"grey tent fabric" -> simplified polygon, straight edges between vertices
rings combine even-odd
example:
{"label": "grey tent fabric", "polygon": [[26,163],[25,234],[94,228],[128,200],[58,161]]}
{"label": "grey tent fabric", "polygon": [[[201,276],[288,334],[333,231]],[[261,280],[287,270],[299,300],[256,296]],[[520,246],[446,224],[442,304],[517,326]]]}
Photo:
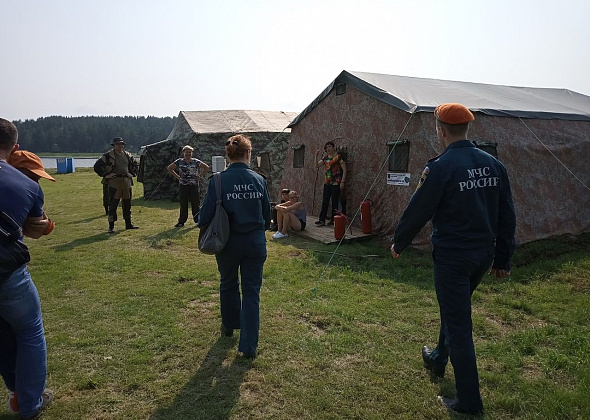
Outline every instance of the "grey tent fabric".
{"label": "grey tent fabric", "polygon": [[[212,166],[212,157],[225,155],[225,142],[233,134],[243,133],[251,137],[253,145],[253,155],[252,168],[267,177],[268,188],[273,199],[278,196],[279,183],[282,176],[284,162],[291,130],[286,127],[297,114],[293,112],[246,110],[215,110],[213,111],[180,111],[175,125],[166,140],[143,146],[141,157],[140,171],[146,199],[176,198],[178,191],[178,182],[167,174],[167,166],[176,159],[182,156],[181,148],[185,145],[190,145],[195,148],[194,156]],[[201,180],[201,193],[207,190],[205,180]],[[257,164],[259,155],[261,159],[261,165]]]}
{"label": "grey tent fabric", "polygon": [[336,87],[343,84],[352,86],[366,94],[409,113],[432,112],[440,104],[450,102],[462,103],[473,111],[493,116],[590,121],[590,97],[576,92],[565,89],[518,87],[410,77],[360,72],[343,71],[319,96],[290,123],[288,127],[293,127],[314,108]]}
{"label": "grey tent fabric", "polygon": [[[215,110],[213,111],[181,111],[180,115],[184,117],[190,128],[193,133],[207,134],[208,133],[243,133],[266,132],[283,132],[293,117],[294,113],[290,112],[247,110]],[[180,136],[175,127],[169,135],[167,140]]]}

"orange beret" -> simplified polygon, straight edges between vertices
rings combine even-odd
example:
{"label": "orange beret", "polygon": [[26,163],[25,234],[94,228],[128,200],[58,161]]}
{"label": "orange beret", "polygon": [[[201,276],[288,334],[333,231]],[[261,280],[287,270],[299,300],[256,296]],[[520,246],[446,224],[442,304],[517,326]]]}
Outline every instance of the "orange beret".
{"label": "orange beret", "polygon": [[435,110],[434,114],[437,120],[444,123],[453,125],[458,124],[467,124],[475,119],[473,115],[469,109],[463,105],[458,103],[447,103],[439,105]]}

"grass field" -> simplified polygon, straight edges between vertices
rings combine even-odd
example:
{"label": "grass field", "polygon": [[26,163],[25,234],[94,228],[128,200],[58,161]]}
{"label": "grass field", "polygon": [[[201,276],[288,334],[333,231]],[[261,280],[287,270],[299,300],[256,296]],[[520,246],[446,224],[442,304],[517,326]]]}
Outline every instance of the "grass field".
{"label": "grass field", "polygon": [[[41,181],[46,195],[46,211],[57,224],[53,233],[36,241],[28,240],[33,261],[28,265],[41,296],[48,346],[48,385],[57,395],[43,419],[149,419],[153,420],[214,419],[456,419],[436,403],[436,395],[455,396],[452,368],[443,379],[432,379],[423,368],[420,353],[423,344],[434,345],[438,332],[438,310],[432,278],[432,265],[428,251],[408,250],[398,261],[391,258],[387,244],[378,241],[342,246],[324,275],[319,279],[335,247],[293,237],[278,242],[269,238],[261,300],[261,330],[259,357],[252,362],[239,357],[236,338],[219,337],[218,273],[214,257],[201,254],[197,248],[198,229],[189,223],[183,229],[175,229],[179,204],[166,201],[143,201],[140,184],[134,188],[133,220],[141,229],[125,232],[123,220],[117,222],[115,235],[107,235],[107,221],[102,209],[100,180],[91,170],[82,169],[70,174],[54,174],[58,182]],[[512,278],[503,281],[486,278],[473,296],[474,332],[482,393],[487,419],[590,419],[590,234],[575,238],[563,237],[519,247],[514,259]],[[12,419],[3,402],[0,406],[0,420]]]}

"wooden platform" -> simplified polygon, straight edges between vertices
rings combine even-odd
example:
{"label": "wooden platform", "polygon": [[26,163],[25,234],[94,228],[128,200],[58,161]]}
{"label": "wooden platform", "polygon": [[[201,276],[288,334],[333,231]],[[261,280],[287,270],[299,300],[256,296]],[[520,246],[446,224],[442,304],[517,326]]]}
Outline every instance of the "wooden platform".
{"label": "wooden platform", "polygon": [[[319,241],[328,244],[338,243],[340,240],[335,239],[334,232],[334,225],[320,226],[316,226],[314,222],[318,221],[317,217],[308,216],[306,226],[304,230],[299,232],[294,232],[290,231],[289,234],[293,233],[297,235]],[[359,240],[368,239],[376,236],[376,234],[364,234],[360,228],[352,227],[352,229],[346,229],[345,236],[342,242],[349,242]]]}

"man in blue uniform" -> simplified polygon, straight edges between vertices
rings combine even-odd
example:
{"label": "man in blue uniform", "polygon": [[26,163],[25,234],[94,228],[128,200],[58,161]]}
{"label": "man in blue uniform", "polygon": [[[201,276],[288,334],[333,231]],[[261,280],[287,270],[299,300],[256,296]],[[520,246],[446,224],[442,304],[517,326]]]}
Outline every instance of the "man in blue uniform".
{"label": "man in blue uniform", "polygon": [[[246,136],[239,134],[230,138],[226,143],[226,155],[230,163],[227,169],[220,173],[222,205],[228,216],[230,227],[230,234],[225,248],[216,255],[220,279],[220,302],[222,323],[221,328],[222,335],[228,337],[233,335],[234,329],[240,329],[238,349],[248,359],[255,359],[259,340],[260,320],[260,293],[263,277],[263,267],[267,257],[266,239],[265,232],[270,226],[270,202],[265,178],[249,169],[252,152],[251,140]],[[210,223],[215,214],[217,197],[215,182],[211,177],[204,201],[199,213],[198,227],[202,229]]]}
{"label": "man in blue uniform", "polygon": [[436,376],[443,377],[449,356],[454,370],[457,393],[457,399],[439,398],[450,410],[461,413],[478,414],[484,412],[480,393],[475,351],[472,337],[471,296],[485,273],[492,267],[491,273],[500,278],[510,276],[510,260],[514,250],[515,216],[507,172],[502,163],[467,140],[468,124],[475,119],[473,114],[462,104],[448,103],[435,108],[437,138],[445,149],[441,155],[429,161],[423,172],[417,188],[401,218],[395,233],[391,253],[397,259],[425,224],[432,218],[433,228],[432,235],[435,288],[440,309],[441,323],[438,345],[434,351],[424,345],[422,352],[424,364]]}

